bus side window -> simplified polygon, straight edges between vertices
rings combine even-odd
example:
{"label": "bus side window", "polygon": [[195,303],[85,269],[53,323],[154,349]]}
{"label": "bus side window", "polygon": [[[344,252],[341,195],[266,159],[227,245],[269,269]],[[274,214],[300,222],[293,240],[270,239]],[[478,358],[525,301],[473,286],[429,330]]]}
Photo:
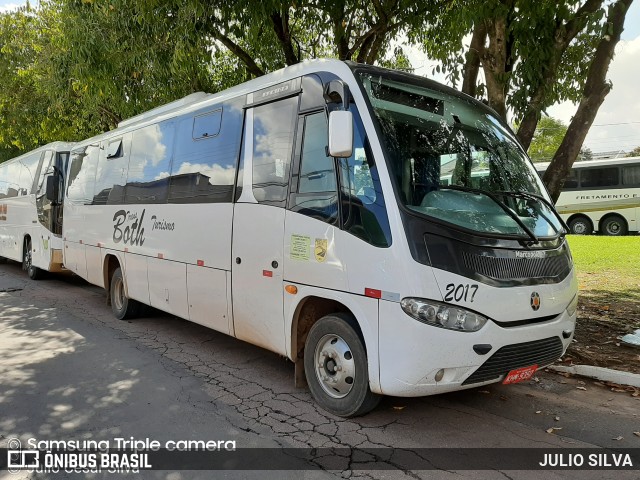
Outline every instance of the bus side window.
{"label": "bus side window", "polygon": [[220,106],[209,108],[204,112],[198,112],[179,120],[176,135],[176,145],[169,189],[169,203],[231,203],[235,178],[236,164],[240,147],[243,120],[242,99],[233,99]]}
{"label": "bus side window", "polygon": [[72,154],[67,193],[67,197],[72,203],[87,204],[92,204],[94,194],[96,173],[100,150],[99,145],[95,144],[73,152]]}
{"label": "bus side window", "polygon": [[335,162],[333,158],[327,155],[326,149],[328,141],[328,129],[326,113],[322,111],[304,117],[304,130],[299,172],[297,193],[292,195],[292,205],[291,210],[333,224],[338,220],[338,205],[337,186]]}
{"label": "bus side window", "polygon": [[343,199],[342,217],[342,228],[352,234],[375,246],[382,247],[387,247],[391,245],[392,238],[384,199],[378,173],[371,150],[358,114],[353,105],[351,109],[354,113],[354,154],[349,158],[339,160],[340,168],[341,191]]}
{"label": "bus side window", "polygon": [[253,193],[258,203],[265,203],[284,207],[286,199],[289,180],[289,175],[298,105],[298,97],[291,97],[286,99],[263,105],[254,108],[253,143]]}
{"label": "bus side window", "polygon": [[125,204],[150,204],[165,203],[168,195],[168,187],[175,132],[174,121],[165,121],[160,123],[147,126],[133,132],[126,187],[125,192]]}
{"label": "bus side window", "polygon": [[97,170],[95,194],[93,204],[120,204],[124,203],[124,190],[126,182],[129,159],[128,152],[129,150],[130,134],[126,134],[122,137],[114,139],[110,139],[103,142],[103,146]]}

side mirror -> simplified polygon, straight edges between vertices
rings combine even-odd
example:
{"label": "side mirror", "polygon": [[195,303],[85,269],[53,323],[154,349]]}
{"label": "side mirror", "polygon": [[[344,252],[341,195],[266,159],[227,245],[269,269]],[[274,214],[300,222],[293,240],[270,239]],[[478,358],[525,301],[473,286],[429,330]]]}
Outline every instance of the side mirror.
{"label": "side mirror", "polygon": [[353,151],[353,114],[349,111],[340,110],[342,111],[332,111],[329,115],[329,144],[328,148],[330,157],[347,158],[352,157]]}
{"label": "side mirror", "polygon": [[54,174],[46,177],[46,192],[45,196],[47,200],[49,200],[53,204],[58,204],[59,200],[59,196],[60,178],[58,174]]}

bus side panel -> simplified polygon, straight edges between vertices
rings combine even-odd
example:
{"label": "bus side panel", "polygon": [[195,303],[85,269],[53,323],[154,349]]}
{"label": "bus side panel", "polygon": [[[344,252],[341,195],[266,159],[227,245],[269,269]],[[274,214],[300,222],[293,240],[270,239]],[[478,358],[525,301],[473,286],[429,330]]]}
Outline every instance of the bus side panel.
{"label": "bus side panel", "polygon": [[149,298],[151,306],[170,313],[185,319],[189,318],[189,311],[187,297],[187,291],[186,280],[187,282],[186,264],[162,259],[149,257],[147,261],[149,292]]}
{"label": "bus side panel", "polygon": [[128,297],[148,305],[150,304],[149,290],[147,268],[147,257],[142,255],[138,255],[130,253],[125,253],[125,268],[123,273]]}
{"label": "bus side panel", "polygon": [[64,258],[64,263],[67,268],[83,278],[83,279],[87,279],[87,275],[85,251],[84,245],[78,242],[66,241],[65,243]]}
{"label": "bus side panel", "polygon": [[229,316],[227,300],[227,271],[191,265],[187,265],[187,278],[189,314],[188,318],[192,321],[229,335]]}
{"label": "bus side panel", "polygon": [[101,252],[101,248],[95,246],[87,245],[85,247],[85,254],[87,269],[87,281],[93,284],[104,288],[104,283],[102,271],[103,260],[103,256]]}

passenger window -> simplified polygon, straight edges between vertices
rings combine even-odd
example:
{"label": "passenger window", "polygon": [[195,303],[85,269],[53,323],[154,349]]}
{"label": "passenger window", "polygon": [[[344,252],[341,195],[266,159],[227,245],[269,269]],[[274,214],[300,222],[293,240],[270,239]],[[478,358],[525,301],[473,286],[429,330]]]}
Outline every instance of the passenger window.
{"label": "passenger window", "polygon": [[340,160],[340,169],[341,187],[343,199],[343,229],[375,246],[382,247],[387,247],[391,245],[391,233],[377,167],[375,163],[359,116],[355,108],[351,107],[354,114],[354,154],[349,158]]}
{"label": "passenger window", "polygon": [[622,168],[622,181],[623,185],[629,186],[631,185],[640,186],[640,165],[633,165],[631,166],[627,166]]}
{"label": "passenger window", "polygon": [[253,138],[253,193],[257,201],[283,206],[286,199],[293,142],[298,99],[296,96],[283,100],[256,107],[254,111]]}
{"label": "passenger window", "polygon": [[330,223],[335,223],[338,218],[338,202],[335,160],[327,154],[328,134],[327,119],[324,112],[320,112],[305,117],[304,124],[298,188],[298,192],[292,196],[292,203],[291,210]]}
{"label": "passenger window", "polygon": [[122,137],[118,139],[110,141],[106,147],[106,155],[101,156],[97,169],[95,194],[93,204],[120,204],[124,203],[124,191],[127,179],[127,172],[129,161],[129,156],[125,150],[123,144],[129,142],[124,142]]}
{"label": "passenger window", "polygon": [[592,168],[582,169],[581,176],[581,187],[598,187],[615,186],[619,184],[619,171],[618,167],[606,167],[604,168]]}
{"label": "passenger window", "polygon": [[67,194],[67,198],[74,203],[87,204],[91,204],[93,200],[94,194],[96,174],[100,149],[98,144],[87,146],[79,150],[72,152],[71,164],[70,168]]}
{"label": "passenger window", "polygon": [[29,195],[37,185],[35,185],[37,171],[43,154],[43,152],[38,152],[27,157],[20,161],[21,166],[18,195]]}
{"label": "passenger window", "polygon": [[[240,147],[244,114],[241,100],[231,100],[215,111],[186,117],[178,123],[175,153],[170,182],[169,203],[208,203],[231,202],[235,178],[236,164]],[[206,125],[215,126],[217,121],[217,128],[206,130]],[[197,129],[194,125],[200,125]]]}
{"label": "passenger window", "polygon": [[573,169],[572,168],[569,175],[565,181],[563,188],[566,189],[574,189],[578,188],[578,175],[577,170]]}
{"label": "passenger window", "polygon": [[133,132],[125,196],[125,204],[150,204],[167,202],[168,187],[173,150],[174,130],[174,122],[168,121],[142,128]]}

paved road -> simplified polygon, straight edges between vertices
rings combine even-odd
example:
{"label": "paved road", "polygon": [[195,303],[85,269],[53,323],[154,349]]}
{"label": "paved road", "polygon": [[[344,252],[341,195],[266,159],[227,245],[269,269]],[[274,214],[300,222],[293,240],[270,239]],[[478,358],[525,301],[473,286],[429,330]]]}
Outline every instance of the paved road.
{"label": "paved road", "polygon": [[[587,380],[585,384],[549,373],[538,374],[537,382],[508,386],[496,385],[450,394],[415,399],[385,398],[374,412],[362,418],[346,420],[329,415],[317,408],[306,390],[293,388],[293,365],[279,356],[186,321],[150,310],[144,318],[125,323],[112,317],[104,291],[75,278],[54,277],[37,282],[30,281],[16,263],[0,264],[0,447],[11,437],[51,440],[76,439],[150,438],[162,441],[185,439],[212,440],[235,440],[238,447],[394,447],[398,448],[523,447],[585,447],[640,448],[640,439],[632,432],[640,430],[640,401],[627,394],[612,392]],[[375,471],[349,470],[350,458],[332,459],[341,471],[215,472],[144,472],[146,478],[322,478],[326,477],[367,478],[540,478],[638,478],[638,472],[588,471],[527,472]],[[5,472],[0,478],[19,478]],[[558,426],[553,435],[545,431]]]}

